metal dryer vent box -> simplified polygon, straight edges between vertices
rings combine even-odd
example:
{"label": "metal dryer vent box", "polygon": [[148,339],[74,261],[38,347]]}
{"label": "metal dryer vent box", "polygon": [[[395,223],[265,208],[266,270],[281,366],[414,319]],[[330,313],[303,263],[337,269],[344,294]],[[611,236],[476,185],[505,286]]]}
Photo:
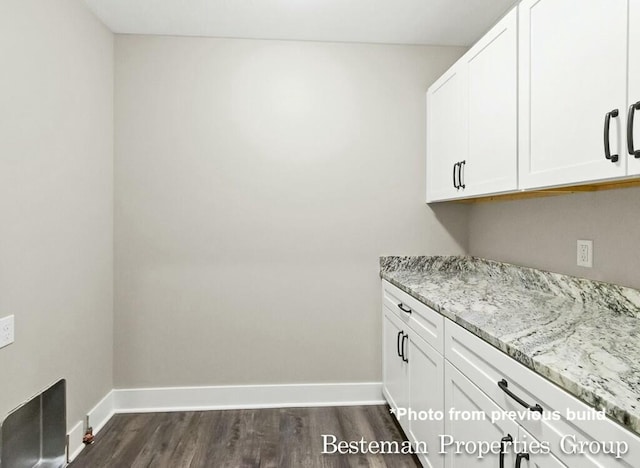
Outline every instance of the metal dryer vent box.
{"label": "metal dryer vent box", "polygon": [[58,468],[66,466],[66,380],[62,379],[14,410],[5,418],[0,427],[0,468]]}

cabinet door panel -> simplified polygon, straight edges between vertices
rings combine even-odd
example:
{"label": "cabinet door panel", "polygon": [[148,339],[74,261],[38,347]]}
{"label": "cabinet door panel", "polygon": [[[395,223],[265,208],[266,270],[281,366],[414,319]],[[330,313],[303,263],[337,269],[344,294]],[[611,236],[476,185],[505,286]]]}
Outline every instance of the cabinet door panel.
{"label": "cabinet door panel", "polygon": [[[629,7],[629,53],[628,57],[629,63],[629,87],[627,113],[628,107],[640,101],[640,0],[630,0]],[[640,110],[636,109],[633,128],[633,144],[635,151],[640,150]],[[640,158],[637,158],[632,155],[628,155],[629,175],[636,175],[640,174]]]}
{"label": "cabinet door panel", "polygon": [[[546,454],[538,453],[529,453],[529,459],[523,459],[521,465],[522,468],[567,468],[567,466],[562,463],[551,453]],[[528,448],[532,443],[538,442],[520,426],[518,440],[524,443]]]}
{"label": "cabinet door panel", "polygon": [[466,131],[462,116],[462,75],[457,64],[430,87],[427,96],[427,202],[450,199],[456,197],[458,192],[453,183],[453,170],[455,162],[463,160],[463,137]]}
{"label": "cabinet door panel", "polygon": [[429,455],[420,457],[424,466],[434,468],[442,468],[445,464],[442,456],[438,455],[437,450],[440,435],[444,433],[444,421],[420,417],[420,412],[439,411],[444,411],[444,357],[428,344],[413,333],[411,336],[409,353],[410,409],[419,415],[410,421],[410,438],[414,441],[425,442],[429,449]]}
{"label": "cabinet door panel", "polygon": [[[519,22],[520,46],[519,61],[520,71],[519,172],[520,188],[536,188],[606,179],[625,175],[627,158],[623,157],[622,134],[626,118],[627,40],[627,2],[623,0],[523,0],[519,6],[520,18]],[[605,113],[619,109],[619,117],[612,119],[610,132],[611,152],[620,155],[619,162],[613,163],[605,159],[603,139]]]}
{"label": "cabinet door panel", "polygon": [[407,402],[408,384],[406,367],[402,359],[398,354],[398,338],[402,332],[401,324],[394,318],[392,313],[388,311],[383,307],[383,390],[386,398],[392,409],[396,409],[400,406],[405,406]]}
{"label": "cabinet door panel", "polygon": [[[488,417],[484,420],[466,421],[445,417],[445,434],[460,442],[477,442],[481,441],[492,442],[499,441],[508,434],[515,440],[518,435],[518,425],[510,420],[491,421],[490,416],[492,412],[499,411],[499,407],[453,366],[445,360],[445,410],[453,409],[471,414],[484,412]],[[499,462],[499,456],[495,454],[488,454],[479,459],[477,453],[453,453],[450,446],[445,457],[446,461],[445,466],[449,468],[489,467],[497,467]],[[512,450],[507,450],[505,457],[505,467],[514,467],[514,459]]]}
{"label": "cabinet door panel", "polygon": [[516,190],[517,185],[517,10],[515,8],[506,16],[464,56],[467,91],[468,150],[464,170],[465,196],[479,195]]}

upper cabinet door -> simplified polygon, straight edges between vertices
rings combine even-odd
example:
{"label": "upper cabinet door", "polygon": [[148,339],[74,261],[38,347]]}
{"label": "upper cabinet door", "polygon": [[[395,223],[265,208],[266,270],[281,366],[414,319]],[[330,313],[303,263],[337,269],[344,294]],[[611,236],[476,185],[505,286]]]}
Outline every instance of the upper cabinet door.
{"label": "upper cabinet door", "polygon": [[456,163],[464,159],[462,155],[464,147],[465,124],[462,118],[463,112],[462,74],[458,63],[451,68],[430,87],[427,94],[427,202],[437,201],[455,198],[458,193],[458,176]]}
{"label": "upper cabinet door", "polygon": [[465,74],[467,131],[467,156],[463,168],[464,196],[471,196],[517,190],[517,82],[518,76],[517,11],[515,7],[471,49],[465,55],[462,60]]}
{"label": "upper cabinet door", "polygon": [[635,175],[640,174],[640,0],[630,0],[629,7],[629,77],[628,81],[629,85],[627,112],[629,117],[633,119],[632,125],[628,125],[626,137],[627,141],[627,149],[629,169],[629,175]]}
{"label": "upper cabinet door", "polygon": [[[520,189],[576,184],[583,182],[607,179],[626,175],[626,147],[623,143],[626,119],[627,37],[627,0],[523,0],[519,7],[520,52],[519,166]],[[604,133],[606,116],[610,112],[609,144],[611,157],[617,162],[605,159]]]}

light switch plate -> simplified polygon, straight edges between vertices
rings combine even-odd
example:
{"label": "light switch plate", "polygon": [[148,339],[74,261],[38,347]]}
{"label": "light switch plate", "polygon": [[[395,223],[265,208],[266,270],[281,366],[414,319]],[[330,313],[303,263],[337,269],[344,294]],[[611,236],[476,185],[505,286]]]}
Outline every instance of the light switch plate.
{"label": "light switch plate", "polygon": [[2,348],[13,343],[14,341],[14,316],[12,315],[0,319],[0,348]]}
{"label": "light switch plate", "polygon": [[577,240],[577,265],[582,267],[591,268],[593,267],[593,241],[589,240]]}

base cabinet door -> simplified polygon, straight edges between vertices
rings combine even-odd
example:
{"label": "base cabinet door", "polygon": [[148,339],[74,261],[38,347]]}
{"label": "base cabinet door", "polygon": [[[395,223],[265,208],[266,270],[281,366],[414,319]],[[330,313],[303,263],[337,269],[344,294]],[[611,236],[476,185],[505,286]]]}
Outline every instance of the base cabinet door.
{"label": "base cabinet door", "polygon": [[425,467],[444,468],[444,459],[438,452],[440,437],[444,432],[444,419],[437,419],[436,412],[444,413],[444,357],[413,332],[410,339],[408,356],[409,362],[409,393],[411,414],[409,438],[414,442],[418,448],[426,446],[428,454],[418,454],[419,458]]}
{"label": "base cabinet door", "polygon": [[515,468],[567,468],[567,466],[561,462],[551,453],[538,453],[541,451],[536,448],[539,446],[540,442],[535,439],[520,426],[519,431],[518,440],[525,445],[526,448],[522,448],[515,454],[516,460]]}
{"label": "base cabinet door", "polygon": [[[626,120],[627,60],[627,0],[522,0],[519,7],[519,188],[524,189],[574,184],[625,176],[627,160],[624,156],[623,135]],[[609,115],[609,150],[610,158],[606,160],[603,137],[607,115]]]}
{"label": "base cabinet door", "polygon": [[[497,467],[514,467],[515,459],[513,451],[508,441],[514,441],[518,436],[519,425],[510,420],[498,420],[492,423],[490,415],[494,412],[501,409],[469,380],[447,361],[445,361],[445,409],[448,413],[445,418],[445,430],[441,446],[445,452],[446,468]],[[481,443],[500,443],[504,438],[504,450],[499,454],[491,453],[481,454],[478,448]],[[460,449],[454,444],[458,442],[462,444]],[[483,420],[482,414],[486,415]]]}
{"label": "base cabinet door", "polygon": [[408,364],[406,356],[407,338],[407,334],[401,322],[395,317],[393,313],[383,308],[383,391],[392,409],[397,410],[398,407],[406,408],[408,405],[408,399],[409,391],[408,384],[409,380],[408,371]]}

